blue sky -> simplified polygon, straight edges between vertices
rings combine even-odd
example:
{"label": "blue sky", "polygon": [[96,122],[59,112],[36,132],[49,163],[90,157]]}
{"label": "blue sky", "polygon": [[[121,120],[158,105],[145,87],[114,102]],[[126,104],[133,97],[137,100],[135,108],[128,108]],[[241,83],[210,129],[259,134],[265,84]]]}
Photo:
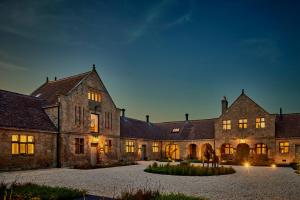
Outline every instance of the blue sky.
{"label": "blue sky", "polygon": [[64,0],[22,1],[0,1],[0,89],[28,94],[44,82],[47,75],[51,79],[58,78],[90,70],[92,64],[96,64],[99,73],[118,107],[125,108],[128,116],[141,119],[148,113],[152,121],[183,120],[185,113],[189,113],[191,119],[218,117],[221,111],[220,100],[225,94],[231,104],[244,88],[246,93],[271,113],[279,112],[279,107],[283,107],[284,112],[300,112],[300,75],[300,17],[298,13],[300,6],[299,1],[205,1],[181,0],[149,1],[109,1],[68,1]]}

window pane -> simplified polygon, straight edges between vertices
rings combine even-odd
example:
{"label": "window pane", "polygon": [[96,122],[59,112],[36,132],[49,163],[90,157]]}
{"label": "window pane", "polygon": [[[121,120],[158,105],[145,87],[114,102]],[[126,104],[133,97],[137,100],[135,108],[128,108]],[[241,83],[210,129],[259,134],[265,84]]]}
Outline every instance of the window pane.
{"label": "window pane", "polygon": [[26,144],[20,144],[20,154],[26,154]]}
{"label": "window pane", "polygon": [[28,142],[34,142],[34,137],[32,136],[28,136]]}
{"label": "window pane", "polygon": [[19,139],[18,135],[12,135],[12,141],[18,141],[18,137]]}
{"label": "window pane", "polygon": [[27,142],[27,136],[25,135],[21,135],[20,138],[20,142]]}
{"label": "window pane", "polygon": [[95,132],[99,132],[99,129],[98,131],[99,127],[99,116],[95,114],[91,114],[91,118],[90,131]]}
{"label": "window pane", "polygon": [[19,154],[19,144],[17,143],[12,143],[12,153],[13,155],[18,154]]}
{"label": "window pane", "polygon": [[28,144],[28,154],[34,154],[34,144]]}
{"label": "window pane", "polygon": [[91,94],[92,93],[88,92],[88,97],[89,101],[91,98]]}

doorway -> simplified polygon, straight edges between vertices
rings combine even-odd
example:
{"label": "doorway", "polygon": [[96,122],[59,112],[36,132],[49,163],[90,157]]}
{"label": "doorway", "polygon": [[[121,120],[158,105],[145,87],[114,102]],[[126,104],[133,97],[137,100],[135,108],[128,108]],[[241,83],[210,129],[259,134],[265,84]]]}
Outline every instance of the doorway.
{"label": "doorway", "polygon": [[146,149],[146,145],[142,145],[141,152],[141,159],[143,160],[147,160],[147,155],[146,152],[147,154]]}
{"label": "doorway", "polygon": [[250,149],[249,145],[245,143],[242,143],[237,146],[237,150],[236,157],[237,161],[241,163],[249,160]]}
{"label": "doorway", "polygon": [[97,164],[97,147],[93,147],[92,145],[91,150],[91,165],[94,166]]}
{"label": "doorway", "polygon": [[197,159],[197,145],[195,144],[190,144],[189,147],[189,156],[188,154],[189,159]]}

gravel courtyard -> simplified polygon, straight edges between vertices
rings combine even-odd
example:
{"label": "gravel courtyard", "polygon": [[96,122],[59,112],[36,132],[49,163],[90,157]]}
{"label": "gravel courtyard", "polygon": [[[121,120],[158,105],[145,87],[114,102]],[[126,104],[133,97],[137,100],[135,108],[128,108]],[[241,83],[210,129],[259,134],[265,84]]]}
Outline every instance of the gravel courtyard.
{"label": "gravel courtyard", "polygon": [[179,192],[190,195],[206,197],[210,199],[288,199],[300,199],[300,176],[294,173],[293,169],[287,168],[253,167],[247,169],[244,167],[234,167],[238,173],[230,175],[203,177],[172,176],[168,175],[149,174],[143,171],[150,162],[140,162],[140,165],[110,168],[100,169],[86,170],[68,169],[64,168],[60,169],[48,169],[13,172],[6,172],[0,173],[0,181],[10,182],[16,180],[19,182],[33,182],[39,184],[44,184],[52,186],[63,186],[87,190],[89,194],[111,197],[116,196],[122,191],[134,188],[146,188],[158,189],[164,192]]}

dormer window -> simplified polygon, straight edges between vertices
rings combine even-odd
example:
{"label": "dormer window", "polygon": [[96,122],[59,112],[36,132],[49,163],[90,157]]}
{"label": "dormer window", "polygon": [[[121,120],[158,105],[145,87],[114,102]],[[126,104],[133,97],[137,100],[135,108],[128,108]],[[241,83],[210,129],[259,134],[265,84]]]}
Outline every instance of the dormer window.
{"label": "dormer window", "polygon": [[240,119],[238,125],[239,128],[242,129],[246,129],[247,127],[247,119]]}
{"label": "dormer window", "polygon": [[92,101],[101,102],[101,98],[102,100],[101,95],[102,94],[95,92],[89,91],[88,94],[88,99]]}
{"label": "dormer window", "polygon": [[173,128],[171,133],[179,133],[180,129],[181,128]]}
{"label": "dormer window", "polygon": [[266,124],[265,123],[265,118],[256,118],[256,128],[265,128]]}
{"label": "dormer window", "polygon": [[231,130],[231,120],[223,120],[223,130]]}

